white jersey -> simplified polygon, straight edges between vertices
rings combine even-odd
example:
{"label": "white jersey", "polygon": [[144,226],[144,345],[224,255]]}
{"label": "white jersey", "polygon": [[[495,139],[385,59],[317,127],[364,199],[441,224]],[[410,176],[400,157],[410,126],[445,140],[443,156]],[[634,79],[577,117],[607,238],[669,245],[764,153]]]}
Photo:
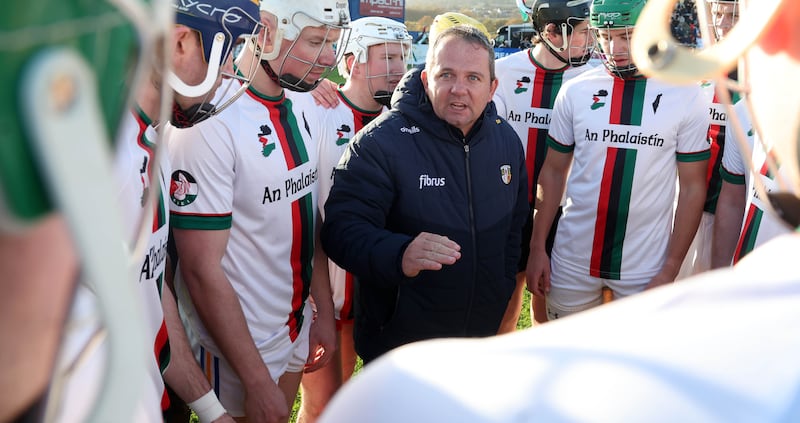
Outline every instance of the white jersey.
{"label": "white jersey", "polygon": [[[129,242],[137,236],[140,220],[147,214],[152,214],[148,243],[141,256],[134,258],[137,288],[143,309],[145,339],[149,342],[145,383],[131,421],[162,422],[162,412],[169,404],[162,376],[169,362],[170,352],[160,295],[164,284],[169,223],[166,203],[168,188],[169,162],[165,151],[161,153],[159,164],[154,164],[157,135],[148,117],[139,108],[125,115],[121,123],[113,170],[120,190],[118,199],[123,213],[125,227],[123,233]],[[99,349],[92,347],[91,339],[102,327],[96,297],[87,289],[79,287],[70,315],[70,321],[60,362],[70,367],[65,389],[65,396],[60,411],[60,421],[82,421],[89,410],[86,400],[92,401],[104,372],[109,347],[103,336]],[[146,210],[144,202],[153,189],[157,190],[154,204]],[[157,173],[156,187],[150,185],[152,173]]]}
{"label": "white jersey", "polygon": [[[800,421],[800,337],[796,336],[800,323],[800,278],[797,271],[797,253],[800,249],[800,234],[779,237],[753,253],[732,269],[708,272],[680,284],[672,284],[509,335],[479,339],[443,339],[414,343],[394,350],[367,366],[340,390],[325,409],[319,423],[352,422],[441,422],[482,423],[554,421],[610,422],[787,422]],[[498,371],[499,364],[514,371]]]}
{"label": "white jersey", "polygon": [[747,198],[744,217],[738,241],[734,251],[733,265],[743,257],[760,245],[780,235],[790,233],[790,228],[772,213],[770,208],[758,194],[752,176],[755,172],[769,193],[779,188],[766,163],[766,156],[760,142],[753,148],[758,137],[751,124],[745,103],[741,103],[736,106],[735,110],[745,133],[748,150],[753,152],[751,156],[754,168],[754,172],[748,171],[749,167],[743,158],[739,144],[736,140],[736,134],[730,126],[727,131],[727,136],[730,142],[726,143],[720,172],[726,182],[739,185],[747,185]]}
{"label": "white jersey", "polygon": [[[147,222],[151,234],[147,246],[140,257],[135,258],[138,287],[144,310],[145,327],[147,331],[147,337],[153,344],[155,355],[150,362],[158,367],[151,367],[149,374],[154,390],[159,394],[163,409],[167,408],[168,402],[161,373],[166,369],[170,357],[167,330],[161,302],[161,292],[164,286],[169,228],[168,198],[170,169],[167,151],[159,151],[159,163],[154,163],[156,143],[158,135],[151,125],[151,121],[142,111],[137,109],[137,113],[127,116],[121,130],[121,144],[118,148],[114,169],[121,186],[120,202],[128,225],[124,233],[129,241],[137,236],[138,224],[146,214],[152,215],[152,219]],[[148,195],[152,195],[152,190],[156,190],[155,200],[150,209],[145,208],[145,200]],[[157,173],[155,186],[150,186],[153,173]]]}
{"label": "white jersey", "polygon": [[[329,109],[309,104],[305,109],[315,114],[312,135],[318,146],[320,176],[319,183],[319,208],[320,214],[324,220],[324,205],[327,200],[333,181],[333,173],[350,140],[367,124],[382,113],[386,108],[376,111],[366,111],[355,106],[339,89],[337,93],[339,101],[335,107]],[[351,320],[353,316],[353,275],[329,260],[328,264],[334,307],[334,317],[338,320]],[[292,93],[291,98],[303,97]],[[298,102],[305,100],[297,98]],[[310,97],[304,96],[306,100]]]}
{"label": "white jersey", "polygon": [[[708,130],[708,139],[710,147],[710,157],[708,163],[706,178],[707,190],[701,220],[694,238],[688,250],[678,274],[677,279],[681,279],[710,269],[714,218],[722,182],[720,167],[726,139],[727,107],[718,96],[713,81],[701,81],[700,86],[706,98],[710,122]],[[731,96],[734,102],[738,100],[738,94],[734,92]],[[677,207],[677,197],[675,203]]]}
{"label": "white jersey", "polygon": [[645,279],[654,276],[662,266],[671,234],[677,170],[677,163],[704,160],[710,155],[706,138],[708,123],[707,103],[698,86],[673,86],[657,80],[642,78],[622,79],[611,76],[605,68],[598,67],[567,83],[557,97],[548,139],[549,147],[562,152],[574,152],[571,172],[567,182],[565,207],[557,232],[552,257],[554,263],[577,272],[605,279]]}
{"label": "white jersey", "polygon": [[591,65],[572,67],[566,65],[560,69],[552,70],[546,69],[536,62],[531,54],[532,50],[528,49],[504,57],[496,62],[496,76],[500,82],[493,98],[496,106],[498,115],[506,119],[520,138],[525,152],[529,191],[529,201],[532,205],[539,173],[543,165],[546,148],[546,138],[551,119],[551,114],[557,94],[564,83],[591,69]]}
{"label": "white jersey", "polygon": [[[239,99],[217,116],[189,128],[169,130],[169,152],[173,166],[171,194],[171,217],[174,228],[200,230],[229,230],[229,238],[221,266],[238,297],[252,337],[258,346],[267,341],[285,338],[295,341],[304,323],[303,313],[311,281],[317,206],[318,162],[316,145],[311,141],[307,116],[284,96],[268,97],[258,93],[252,86]],[[223,355],[193,308],[179,270],[176,274],[177,293],[185,314],[201,345],[218,356]]]}

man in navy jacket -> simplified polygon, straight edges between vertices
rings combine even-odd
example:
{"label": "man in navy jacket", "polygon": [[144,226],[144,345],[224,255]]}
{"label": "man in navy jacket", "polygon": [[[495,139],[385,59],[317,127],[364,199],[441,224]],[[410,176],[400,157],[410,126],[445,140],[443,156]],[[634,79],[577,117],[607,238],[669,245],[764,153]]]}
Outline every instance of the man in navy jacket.
{"label": "man in navy jacket", "polygon": [[336,171],[322,230],[322,246],[331,259],[357,277],[354,338],[357,352],[366,363],[400,345],[423,339],[462,336],[488,336],[496,333],[515,285],[516,264],[519,258],[521,229],[529,209],[527,198],[527,178],[522,147],[514,130],[498,116],[491,100],[496,87],[493,50],[485,36],[472,27],[460,25],[441,32],[429,50],[426,69],[409,72],[394,93],[391,111],[377,118],[354,137]]}

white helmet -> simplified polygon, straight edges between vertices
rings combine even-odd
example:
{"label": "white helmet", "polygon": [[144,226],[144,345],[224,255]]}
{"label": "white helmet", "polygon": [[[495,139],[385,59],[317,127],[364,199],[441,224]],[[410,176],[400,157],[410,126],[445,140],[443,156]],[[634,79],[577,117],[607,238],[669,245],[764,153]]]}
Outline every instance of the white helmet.
{"label": "white helmet", "polygon": [[708,11],[710,15],[707,20],[709,21],[716,42],[721,40],[732,28],[738,20],[739,16],[739,0],[707,0],[704,2],[708,4]]}
{"label": "white helmet", "polygon": [[[380,17],[364,17],[351,22],[351,28],[350,37],[344,49],[344,56],[352,54],[358,63],[366,63],[368,58],[368,50],[370,46],[388,43],[401,43],[404,47],[404,59],[407,61],[411,51],[412,37],[408,32],[404,24],[388,18]],[[345,77],[349,77],[349,70],[346,61],[342,60],[339,64],[339,73]]]}
{"label": "white helmet", "polygon": [[277,33],[275,37],[275,47],[272,52],[264,55],[264,59],[271,60],[278,56],[282,39],[296,40],[302,30],[309,26],[328,26],[334,29],[344,29],[348,27],[350,19],[347,1],[327,0],[284,0],[276,1],[261,1],[261,10],[277,16]]}
{"label": "white helmet", "polygon": [[[323,27],[326,31],[325,39],[331,31],[340,31],[338,45],[345,45],[349,36],[349,21],[348,2],[333,0],[282,0],[280,1],[265,1],[261,3],[261,10],[274,15],[277,20],[276,32],[273,36],[273,48],[271,52],[262,55],[262,66],[271,79],[283,87],[293,91],[306,92],[314,89],[322,79],[328,76],[342,58],[342,49],[336,52],[334,62],[327,64],[319,64],[319,58],[330,45],[322,43],[314,59],[303,58],[293,54],[294,47],[301,32],[307,27]],[[285,64],[289,58],[305,63],[309,66],[304,75],[293,75],[285,71]],[[281,52],[281,46],[284,40],[288,40],[292,43],[275,68],[268,62],[279,58]],[[322,74],[313,82],[305,82],[305,78],[309,75],[314,68],[324,68]]]}

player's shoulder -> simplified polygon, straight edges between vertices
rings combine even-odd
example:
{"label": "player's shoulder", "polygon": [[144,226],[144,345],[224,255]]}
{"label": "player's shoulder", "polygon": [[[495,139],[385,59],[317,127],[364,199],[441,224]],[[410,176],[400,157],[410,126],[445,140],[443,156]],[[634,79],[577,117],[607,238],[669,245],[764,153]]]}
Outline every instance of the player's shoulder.
{"label": "player's shoulder", "polygon": [[569,96],[578,91],[582,92],[595,90],[597,86],[611,86],[613,83],[613,78],[603,66],[584,69],[575,74],[571,74],[569,79],[565,81],[558,95]]}
{"label": "player's shoulder", "polygon": [[534,70],[534,66],[530,60],[529,54],[529,50],[522,50],[509,55],[508,55],[496,60],[495,65],[495,69],[496,73],[501,74],[505,72],[517,70]]}

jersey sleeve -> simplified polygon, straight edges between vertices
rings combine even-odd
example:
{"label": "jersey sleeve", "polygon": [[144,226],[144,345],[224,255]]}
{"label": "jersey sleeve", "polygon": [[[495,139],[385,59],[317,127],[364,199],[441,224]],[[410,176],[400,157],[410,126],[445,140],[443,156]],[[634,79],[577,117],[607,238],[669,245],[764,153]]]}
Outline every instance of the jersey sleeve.
{"label": "jersey sleeve", "polygon": [[548,147],[563,153],[568,153],[574,151],[575,145],[572,117],[573,113],[572,102],[568,96],[571,91],[570,84],[561,89],[558,94],[555,101],[550,125],[547,138],[547,143]]}
{"label": "jersey sleeve", "polygon": [[[734,184],[741,185],[745,184],[745,174],[747,170],[741,152],[740,142],[737,138],[737,133],[733,124],[729,119],[729,123],[726,127],[725,134],[726,143],[725,143],[720,171],[722,178],[727,182]],[[750,126],[746,108],[742,102],[734,109],[743,129],[752,133]],[[752,146],[752,139],[744,141]],[[749,133],[747,136],[752,137]]]}
{"label": "jersey sleeve", "polygon": [[677,141],[677,160],[680,162],[690,162],[710,159],[710,144],[708,138],[708,130],[710,122],[710,118],[708,112],[708,100],[702,93],[700,87],[693,87],[695,94],[691,102],[687,104],[687,108],[683,122],[678,128]]}
{"label": "jersey sleeve", "polygon": [[[232,220],[233,186],[235,174],[233,133],[222,117],[234,117],[234,113],[228,113],[200,123],[192,127],[179,129],[172,128],[167,135],[167,141],[172,170],[170,185],[170,217],[172,226],[181,229],[221,230],[230,228]],[[226,112],[235,110],[231,107]]]}
{"label": "jersey sleeve", "polygon": [[508,79],[505,72],[507,58],[503,58],[502,64],[500,60],[496,64],[496,77],[499,82],[493,98],[498,116],[499,116],[506,120],[507,114],[507,108],[505,98],[505,85]]}

